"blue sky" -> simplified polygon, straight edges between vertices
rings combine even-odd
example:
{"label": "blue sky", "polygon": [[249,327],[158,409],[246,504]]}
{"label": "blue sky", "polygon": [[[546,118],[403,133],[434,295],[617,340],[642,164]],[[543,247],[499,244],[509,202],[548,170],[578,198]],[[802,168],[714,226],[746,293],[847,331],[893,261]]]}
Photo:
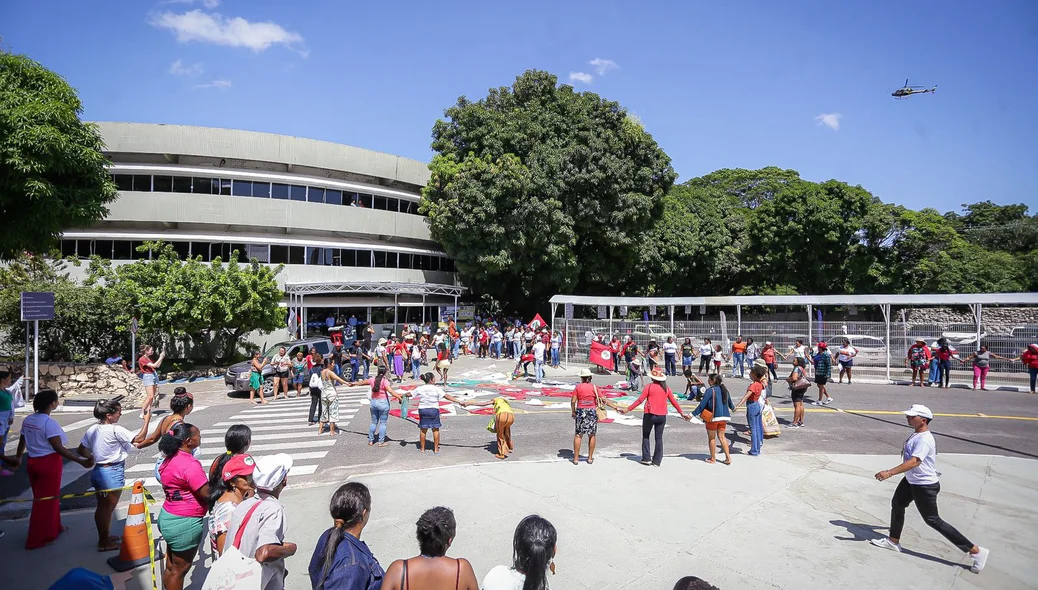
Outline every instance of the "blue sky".
{"label": "blue sky", "polygon": [[[946,211],[974,201],[1023,202],[1038,210],[1034,181],[1038,164],[1038,1],[1002,0],[982,4],[955,0],[851,2],[793,0],[691,1],[554,0],[517,3],[204,0],[79,2],[50,0],[7,0],[0,5],[0,34],[7,49],[30,56],[66,77],[80,91],[87,119],[203,125],[256,130],[334,141],[428,161],[431,123],[462,94],[478,100],[489,87],[508,85],[527,68],[546,69],[575,86],[620,102],[639,118],[671,157],[682,180],[720,168],[777,166],[796,169],[808,180],[837,179],[864,186],[885,201]],[[913,84],[939,85],[938,93],[897,101],[889,96],[908,76]]]}

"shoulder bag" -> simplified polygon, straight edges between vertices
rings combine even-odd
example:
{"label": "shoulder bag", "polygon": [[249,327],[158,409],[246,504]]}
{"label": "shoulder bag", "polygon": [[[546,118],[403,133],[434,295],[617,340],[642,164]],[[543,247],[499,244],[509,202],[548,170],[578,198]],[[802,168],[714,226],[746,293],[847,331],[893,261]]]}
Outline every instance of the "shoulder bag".
{"label": "shoulder bag", "polygon": [[320,371],[312,371],[309,380],[309,387],[312,389],[321,390],[323,387]]}
{"label": "shoulder bag", "polygon": [[[701,419],[706,423],[712,423],[714,415],[714,411],[710,409],[704,409],[700,415]],[[710,389],[714,389],[714,393],[712,397],[713,405],[712,407],[717,408],[717,389],[719,389],[715,386]]]}
{"label": "shoulder bag", "polygon": [[796,381],[792,386],[792,390],[799,391],[799,390],[809,388],[811,384],[807,378],[806,373],[803,367],[798,367],[800,372],[799,377]]}
{"label": "shoulder bag", "polygon": [[225,546],[224,552],[214,561],[205,579],[203,590],[260,590],[262,578],[262,565],[252,557],[245,556],[239,549],[244,530],[254,512],[262,501],[261,499],[249,510],[238,529],[232,543]]}
{"label": "shoulder bag", "polygon": [[596,417],[598,421],[603,420],[607,417],[605,400],[600,396],[597,386],[594,386],[595,397],[596,403]]}

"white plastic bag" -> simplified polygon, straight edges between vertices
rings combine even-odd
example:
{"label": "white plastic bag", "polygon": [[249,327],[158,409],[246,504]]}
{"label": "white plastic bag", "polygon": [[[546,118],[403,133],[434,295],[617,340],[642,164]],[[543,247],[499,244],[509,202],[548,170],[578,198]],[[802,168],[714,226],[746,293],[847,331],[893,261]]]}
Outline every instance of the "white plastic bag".
{"label": "white plastic bag", "polygon": [[321,390],[323,387],[321,376],[319,372],[313,372],[309,379],[309,387],[313,389]]}
{"label": "white plastic bag", "polygon": [[232,543],[228,543],[222,555],[212,564],[204,583],[203,590],[261,590],[262,566],[255,560],[244,556]]}

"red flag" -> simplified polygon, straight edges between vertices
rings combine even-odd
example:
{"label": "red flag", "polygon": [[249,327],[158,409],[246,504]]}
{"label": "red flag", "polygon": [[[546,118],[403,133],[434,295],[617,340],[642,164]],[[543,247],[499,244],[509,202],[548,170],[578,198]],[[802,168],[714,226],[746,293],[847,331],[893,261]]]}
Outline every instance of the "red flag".
{"label": "red flag", "polygon": [[609,370],[613,370],[613,360],[611,351],[608,346],[596,341],[591,341],[589,359],[590,363],[600,366]]}
{"label": "red flag", "polygon": [[529,323],[531,328],[536,331],[541,329],[541,328],[546,326],[546,322],[543,319],[538,313]]}

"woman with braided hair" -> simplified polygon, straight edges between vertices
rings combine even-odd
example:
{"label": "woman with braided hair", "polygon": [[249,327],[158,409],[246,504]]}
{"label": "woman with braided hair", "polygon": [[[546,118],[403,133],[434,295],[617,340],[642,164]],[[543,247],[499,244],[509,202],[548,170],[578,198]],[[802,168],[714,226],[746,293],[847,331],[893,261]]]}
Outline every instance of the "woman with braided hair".
{"label": "woman with braided hair", "polygon": [[330,514],[333,519],[333,527],[324,532],[317,543],[308,568],[312,588],[316,590],[379,590],[382,586],[385,572],[366,544],[361,539],[362,533],[370,518],[371,502],[370,492],[364,484],[357,482],[349,482],[339,487],[330,500]]}

